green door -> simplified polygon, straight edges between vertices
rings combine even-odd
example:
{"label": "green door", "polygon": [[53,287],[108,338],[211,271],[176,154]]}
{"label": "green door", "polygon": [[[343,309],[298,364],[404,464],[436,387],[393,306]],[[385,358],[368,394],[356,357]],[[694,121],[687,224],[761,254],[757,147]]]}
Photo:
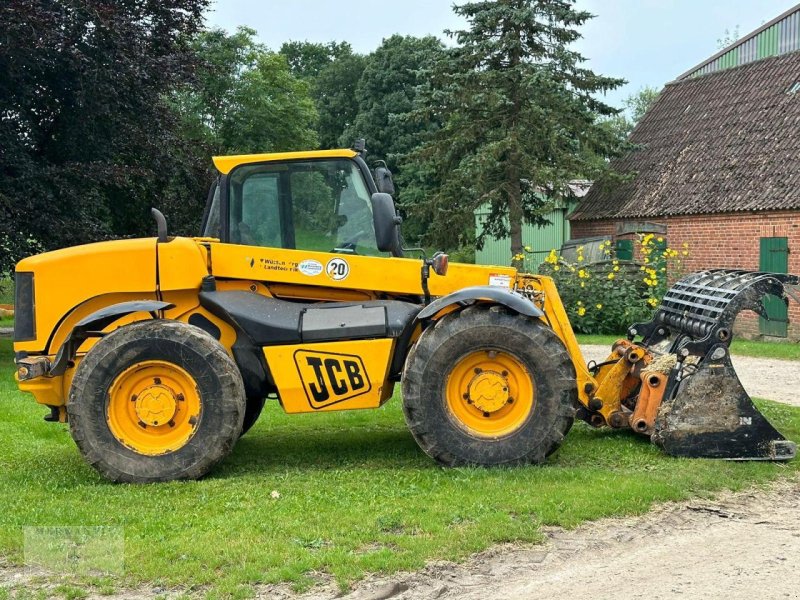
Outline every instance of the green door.
{"label": "green door", "polygon": [[[769,237],[760,239],[760,270],[765,272],[788,273],[788,237]],[[760,333],[767,336],[782,337],[787,337],[788,329],[788,313],[786,303],[778,297],[770,295],[764,298],[764,303],[769,320],[759,317]]]}

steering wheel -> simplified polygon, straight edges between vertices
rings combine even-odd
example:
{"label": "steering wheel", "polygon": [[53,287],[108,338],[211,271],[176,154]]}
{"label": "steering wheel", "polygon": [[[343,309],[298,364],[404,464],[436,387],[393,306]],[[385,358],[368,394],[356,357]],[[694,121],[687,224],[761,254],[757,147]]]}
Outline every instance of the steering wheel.
{"label": "steering wheel", "polygon": [[358,240],[365,235],[366,231],[364,230],[360,230],[354,235],[349,239],[341,245],[334,248],[331,252],[344,252],[356,254],[356,248]]}

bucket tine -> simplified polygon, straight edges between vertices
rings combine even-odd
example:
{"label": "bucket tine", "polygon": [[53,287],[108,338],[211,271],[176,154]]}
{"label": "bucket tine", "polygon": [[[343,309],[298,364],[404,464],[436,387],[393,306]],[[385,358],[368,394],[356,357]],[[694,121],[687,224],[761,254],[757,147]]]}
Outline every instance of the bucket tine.
{"label": "bucket tine", "polygon": [[642,432],[652,431],[651,440],[671,455],[742,460],[788,460],[796,455],[796,445],[782,436],[757,409],[741,384],[731,362],[729,350],[735,318],[741,310],[751,310],[768,319],[763,300],[766,295],[775,295],[787,302],[791,293],[785,286],[797,286],[800,278],[792,275],[729,270],[711,270],[690,274],[678,281],[668,290],[650,322],[636,324],[629,328],[629,337],[642,336],[642,345],[655,355],[672,356],[673,367],[669,371],[661,402],[652,429],[642,426]]}

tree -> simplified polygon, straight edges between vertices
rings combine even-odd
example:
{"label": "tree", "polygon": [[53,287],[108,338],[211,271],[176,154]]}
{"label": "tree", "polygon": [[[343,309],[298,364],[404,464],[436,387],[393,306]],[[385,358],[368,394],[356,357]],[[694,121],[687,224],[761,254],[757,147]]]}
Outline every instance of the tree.
{"label": "tree", "polygon": [[632,125],[634,126],[643,118],[645,114],[656,101],[660,93],[658,89],[650,86],[644,86],[638,92],[627,97],[624,103],[626,108],[631,113]]}
{"label": "tree", "polygon": [[[351,54],[336,59],[321,70],[314,83],[312,93],[314,97],[319,117],[317,129],[321,148],[338,148],[344,133],[353,125],[358,113],[358,96],[357,87],[367,64],[366,56],[358,54]],[[341,142],[348,148],[354,140]]]}
{"label": "tree", "polygon": [[332,41],[324,44],[305,41],[291,41],[283,43],[278,53],[286,57],[291,73],[298,78],[313,82],[328,65],[337,60],[353,55],[352,48],[349,43]]}
{"label": "tree", "polygon": [[[366,65],[366,58],[362,55],[353,53],[350,44],[343,42],[330,42],[326,44],[293,41],[282,44],[280,53],[286,57],[293,74],[309,83],[311,91],[319,117],[317,127],[320,148],[339,148],[339,140],[345,130],[352,125],[358,111],[357,94],[357,86]],[[353,140],[346,142],[348,148]]]}
{"label": "tree", "polygon": [[256,31],[241,26],[233,35],[217,29],[201,33],[194,42],[194,48],[202,62],[193,85],[185,87],[174,96],[175,105],[183,120],[187,137],[201,143],[213,153],[246,153],[297,150],[315,147],[317,143],[315,128],[317,116],[307,83],[293,76],[283,55],[271,52],[254,39]]}
{"label": "tree", "polygon": [[339,143],[349,145],[359,138],[366,138],[370,158],[385,160],[398,184],[395,200],[405,219],[403,231],[406,238],[416,241],[426,233],[429,224],[426,220],[409,211],[410,207],[427,198],[428,190],[437,186],[438,181],[427,165],[422,164],[406,169],[406,163],[409,153],[429,138],[439,125],[438,118],[412,119],[418,100],[418,89],[426,81],[432,67],[444,52],[444,47],[440,40],[431,36],[421,38],[395,35],[384,40],[379,48],[369,55],[354,96],[357,101],[357,115],[339,137]]}
{"label": "tree", "polygon": [[124,234],[138,234],[151,230],[147,210],[173,181],[176,157],[186,156],[175,117],[163,99],[171,88],[189,80],[194,58],[187,41],[199,29],[207,0],[164,0],[160,2],[77,0],[70,3],[14,0],[5,2],[0,9],[0,135],[0,243],[5,251],[0,254],[0,271],[10,268],[14,262],[27,253]]}
{"label": "tree", "polygon": [[739,25],[735,25],[733,30],[725,29],[722,37],[717,39],[717,49],[721,50],[729,46],[739,40],[740,36]]}
{"label": "tree", "polygon": [[620,136],[601,124],[601,120],[620,112],[597,99],[595,95],[618,87],[623,80],[601,76],[582,66],[584,58],[569,47],[581,36],[577,29],[592,17],[588,12],[574,10],[572,0],[502,0],[471,2],[453,7],[456,13],[468,19],[469,29],[449,34],[458,42],[436,66],[417,115],[420,119],[439,119],[445,124],[414,153],[415,164],[430,166],[442,183],[420,207],[432,223],[429,240],[450,248],[466,242],[474,228],[474,210],[484,204],[490,209],[486,225],[476,242],[480,248],[485,235],[500,237],[510,235],[512,255],[522,253],[522,223],[543,223],[546,199],[568,194],[568,182],[577,176],[596,179],[605,171],[605,161],[592,160],[592,156],[615,156],[624,147]]}
{"label": "tree", "polygon": [[409,36],[394,35],[387,39],[369,56],[356,91],[358,113],[352,125],[346,129],[338,141],[342,144],[350,144],[356,139],[365,137],[370,154],[384,159],[393,171],[400,170],[400,158],[417,146],[433,128],[434,121],[424,123],[412,121],[407,118],[415,107],[417,88],[425,81],[426,71],[439,57],[444,50],[440,40],[432,36],[420,38]]}
{"label": "tree", "polygon": [[629,136],[635,127],[658,98],[660,93],[658,89],[650,86],[644,86],[637,92],[628,96],[623,102],[625,111],[606,119],[604,123],[620,136],[625,137]]}

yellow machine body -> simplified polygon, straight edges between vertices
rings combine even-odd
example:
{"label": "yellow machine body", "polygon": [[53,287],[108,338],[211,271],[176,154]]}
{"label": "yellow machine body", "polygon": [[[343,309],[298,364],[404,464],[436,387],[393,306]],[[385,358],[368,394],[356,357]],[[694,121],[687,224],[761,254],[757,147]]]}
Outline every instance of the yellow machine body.
{"label": "yellow machine body", "polygon": [[[391,398],[395,384],[402,379],[405,417],[422,450],[446,465],[541,462],[558,447],[576,415],[597,427],[634,428],[676,455],[788,459],[796,449],[767,423],[738,386],[727,358],[728,324],[736,312],[767,293],[782,294],[782,281],[760,274],[712,273],[687,280],[699,290],[696,297],[732,306],[715,320],[703,313],[693,321],[684,292],[660,307],[653,322],[632,327],[628,337],[643,336],[642,343],[618,340],[605,362],[586,365],[553,279],[503,266],[448,264],[446,255],[415,258],[401,248],[393,199],[376,184],[387,173],[371,172],[360,154],[349,150],[215,157],[219,175],[207,208],[202,237],[168,237],[164,216],[155,211],[159,237],[97,243],[54,251],[24,259],[16,267],[15,349],[19,387],[51,410],[48,420],[69,421],[77,444],[92,465],[114,481],[160,481],[203,476],[257,419],[266,398],[276,398],[288,414],[376,408]],[[733,441],[718,442],[728,431],[685,435],[685,421],[707,423],[703,413],[665,427],[659,405],[701,393],[680,382],[698,372],[691,381],[709,381],[737,402],[729,418],[741,425]],[[699,368],[683,373],[683,360],[694,350],[701,357]],[[753,281],[759,283],[758,294],[748,292]]]}

